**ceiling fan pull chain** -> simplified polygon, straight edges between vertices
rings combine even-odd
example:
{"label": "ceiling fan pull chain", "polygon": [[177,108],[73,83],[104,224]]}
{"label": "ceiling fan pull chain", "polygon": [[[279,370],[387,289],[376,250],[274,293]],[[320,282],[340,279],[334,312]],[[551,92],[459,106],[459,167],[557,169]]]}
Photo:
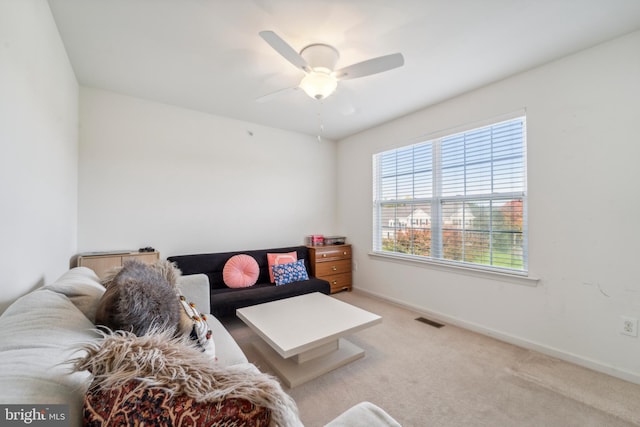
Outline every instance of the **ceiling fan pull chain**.
{"label": "ceiling fan pull chain", "polygon": [[318,142],[322,142],[322,135],[324,130],[324,126],[322,116],[322,110],[323,102],[320,100],[318,100],[319,108],[318,106],[317,114],[318,118],[319,130],[318,137],[317,135]]}

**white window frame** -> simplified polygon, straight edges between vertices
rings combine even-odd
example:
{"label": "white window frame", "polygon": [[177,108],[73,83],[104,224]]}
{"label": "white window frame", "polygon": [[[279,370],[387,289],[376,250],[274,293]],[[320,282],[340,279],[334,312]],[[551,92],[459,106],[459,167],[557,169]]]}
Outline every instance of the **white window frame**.
{"label": "white window frame", "polygon": [[[526,115],[523,110],[497,118],[421,138],[417,142],[378,153],[373,155],[373,247],[371,255],[378,256],[391,260],[419,262],[460,269],[467,272],[488,273],[505,277],[511,277],[515,276],[527,279],[529,274],[528,267],[527,185],[526,158],[527,154]],[[441,186],[441,144],[443,139],[453,137],[458,134],[470,132],[502,124],[514,120],[522,120],[522,166],[523,182],[521,190],[496,194],[488,194],[477,196],[467,195],[446,196],[442,194]],[[445,259],[442,256],[442,233],[443,223],[439,206],[448,201],[483,200],[508,200],[522,199],[522,268],[507,268],[499,266]],[[418,205],[431,204],[431,256],[415,255],[392,251],[383,250],[382,245],[383,238],[382,209],[383,204],[399,204],[398,200],[381,200],[377,192],[382,191],[381,173],[378,169],[378,158],[384,153],[415,146],[421,144],[431,144],[432,160],[432,193],[430,198],[414,198],[402,203],[410,205]],[[538,279],[530,278],[536,283]]]}

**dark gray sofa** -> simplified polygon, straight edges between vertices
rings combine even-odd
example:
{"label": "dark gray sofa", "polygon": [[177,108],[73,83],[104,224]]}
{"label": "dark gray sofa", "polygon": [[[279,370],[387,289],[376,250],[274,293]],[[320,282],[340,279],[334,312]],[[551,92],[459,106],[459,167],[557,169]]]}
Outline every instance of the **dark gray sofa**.
{"label": "dark gray sofa", "polygon": [[[267,253],[284,253],[296,251],[298,260],[304,259],[307,272],[310,272],[308,250],[307,246],[294,246],[294,247],[201,254],[170,256],[167,260],[174,263],[181,271],[183,275],[205,274],[209,280],[211,305],[210,303],[211,314],[217,317],[223,317],[234,316],[236,309],[248,306],[315,292],[330,294],[330,285],[327,281],[313,277],[309,273],[309,280],[277,286],[270,282],[267,258]],[[225,285],[223,279],[223,269],[226,262],[233,256],[239,254],[247,254],[256,259],[260,269],[260,273],[256,284],[246,288],[230,288]]]}

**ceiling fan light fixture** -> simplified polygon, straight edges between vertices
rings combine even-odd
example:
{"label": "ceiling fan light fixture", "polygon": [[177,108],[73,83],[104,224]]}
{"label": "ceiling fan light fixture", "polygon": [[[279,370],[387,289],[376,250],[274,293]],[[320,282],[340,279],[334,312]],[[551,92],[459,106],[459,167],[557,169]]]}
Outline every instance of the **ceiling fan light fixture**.
{"label": "ceiling fan light fixture", "polygon": [[311,71],[301,80],[299,87],[301,88],[311,97],[318,100],[323,99],[331,95],[337,89],[337,80],[331,74],[319,71]]}
{"label": "ceiling fan light fixture", "polygon": [[[390,70],[404,65],[404,59],[401,53],[397,53],[373,58],[336,70],[335,67],[340,56],[338,50],[330,45],[319,43],[307,45],[298,53],[284,40],[273,31],[262,31],[258,34],[279,54],[297,68],[305,72],[305,76],[300,82],[297,88],[302,88],[310,97],[319,100],[326,98],[336,90],[338,81],[358,78]],[[264,100],[264,96],[258,99]]]}

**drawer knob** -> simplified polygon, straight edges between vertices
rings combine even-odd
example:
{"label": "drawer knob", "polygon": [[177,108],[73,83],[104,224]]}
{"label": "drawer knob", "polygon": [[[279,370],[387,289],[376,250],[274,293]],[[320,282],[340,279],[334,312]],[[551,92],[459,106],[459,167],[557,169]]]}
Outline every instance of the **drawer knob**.
{"label": "drawer knob", "polygon": [[347,255],[347,251],[344,251],[343,254],[344,255],[346,256]]}
{"label": "drawer knob", "polygon": [[323,259],[324,258],[328,257],[327,256],[326,252],[325,254],[322,254]]}
{"label": "drawer knob", "polygon": [[333,280],[332,283],[334,285],[338,284],[337,283],[337,280]]}
{"label": "drawer knob", "polygon": [[337,271],[337,267],[336,266],[332,266],[332,271]]}

